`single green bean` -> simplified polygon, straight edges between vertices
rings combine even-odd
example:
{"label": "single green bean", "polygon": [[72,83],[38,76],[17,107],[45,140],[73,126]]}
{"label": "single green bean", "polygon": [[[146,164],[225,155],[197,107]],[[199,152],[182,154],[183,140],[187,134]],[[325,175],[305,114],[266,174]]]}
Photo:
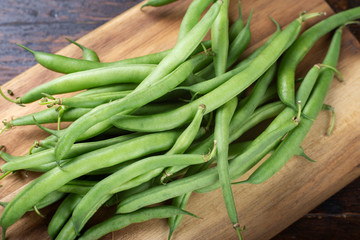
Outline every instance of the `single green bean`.
{"label": "single green bean", "polygon": [[[131,64],[157,64],[173,49],[166,50],[161,52],[155,53],[133,58],[126,59],[115,62],[111,62],[103,63],[80,59],[71,58],[55,54],[48,53],[37,51],[35,51],[21,45],[19,45],[34,55],[38,63],[47,68],[53,71],[67,74],[82,71],[98,68],[111,67],[124,65]],[[203,51],[203,47],[199,46],[194,51],[191,55],[195,55]],[[211,41],[205,41],[202,44],[208,49],[211,45]]]}
{"label": "single green bean", "polygon": [[116,215],[109,219],[91,228],[84,233],[78,240],[97,239],[106,234],[110,232],[118,230],[123,228],[133,223],[137,223],[146,221],[155,218],[167,218],[175,215],[184,214],[196,217],[196,216],[188,212],[178,208],[171,206],[157,206],[159,207],[145,208],[132,213],[126,214]]}
{"label": "single green bean", "polygon": [[234,23],[231,26],[229,30],[229,39],[231,43],[234,40],[238,34],[244,27],[244,22],[242,17],[242,13],[241,2],[242,1],[238,0],[238,17]]}
{"label": "single green bean", "polygon": [[[29,155],[23,156],[12,157],[11,161],[2,165],[1,168],[4,171],[14,171],[22,169],[36,168],[37,167],[44,164],[53,163],[54,168],[57,165],[54,165],[56,160],[54,154],[54,148],[48,149],[40,152]],[[74,145],[69,152],[65,157],[65,159],[73,158],[82,154],[96,150],[105,147],[115,144],[123,142],[143,135],[138,133],[134,133],[126,135],[100,141],[92,142],[87,142],[74,144]],[[7,158],[3,152],[0,156]]]}
{"label": "single green bean", "polygon": [[141,6],[141,9],[147,6],[158,7],[164,6],[173,2],[178,1],[176,0],[148,0],[146,3]]}
{"label": "single green bean", "polygon": [[94,50],[87,48],[79,43],[68,38],[65,39],[69,41],[69,42],[74,44],[79,47],[82,51],[83,55],[83,59],[95,62],[100,62],[100,60],[97,54]]}
{"label": "single green bean", "polygon": [[252,11],[251,11],[246,24],[239,34],[236,37],[231,43],[229,47],[229,55],[227,61],[226,68],[228,68],[232,66],[239,58],[242,53],[243,53],[250,42],[251,37],[250,24],[251,19],[252,15]]}
{"label": "single green bean", "polygon": [[189,31],[196,25],[205,9],[209,6],[212,1],[210,0],[196,0],[192,1],[187,10],[181,22],[180,28],[178,34],[178,42],[182,40]]}
{"label": "single green bean", "polygon": [[108,103],[115,100],[120,99],[126,96],[133,91],[129,90],[126,90],[128,91],[114,92],[110,92],[94,94],[83,96],[79,96],[60,98],[55,98],[51,96],[45,96],[47,97],[41,99],[39,103],[41,105],[47,105],[51,107],[54,105],[62,105],[67,107],[80,108],[93,108],[98,106],[102,104]]}
{"label": "single green bean", "polygon": [[233,195],[231,185],[228,166],[229,137],[229,126],[235,110],[237,103],[237,98],[234,98],[218,109],[216,113],[215,121],[214,138],[216,142],[217,146],[217,155],[216,153],[217,161],[217,168],[224,201],[229,218],[232,223],[234,228],[237,232],[239,239],[242,239],[240,231],[240,224],[239,224],[237,212]]}
{"label": "single green bean", "polygon": [[213,60],[214,65],[215,75],[218,76],[226,72],[227,61],[229,48],[229,38],[228,27],[229,23],[228,16],[229,0],[224,0],[219,13],[212,26],[211,31],[212,50],[215,54]]}
{"label": "single green bean", "polygon": [[44,93],[52,95],[56,94],[72,92],[95,87],[118,83],[139,83],[155,69],[154,65],[127,65],[115,67],[102,68],[89,70],[65,75],[36,87],[27,92],[25,95],[16,99],[15,102],[20,104],[33,102],[42,98]]}

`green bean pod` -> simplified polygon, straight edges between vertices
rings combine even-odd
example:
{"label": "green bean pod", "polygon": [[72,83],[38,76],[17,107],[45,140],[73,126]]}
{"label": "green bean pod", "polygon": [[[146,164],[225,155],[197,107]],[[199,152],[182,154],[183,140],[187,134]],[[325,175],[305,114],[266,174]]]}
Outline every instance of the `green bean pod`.
{"label": "green bean pod", "polygon": [[97,54],[94,50],[87,48],[79,43],[68,38],[65,39],[77,46],[82,50],[83,55],[83,59],[95,62],[100,62],[100,60]]}
{"label": "green bean pod", "polygon": [[48,226],[48,233],[51,239],[55,239],[56,236],[60,231],[70,217],[72,213],[72,211],[81,199],[82,197],[81,195],[73,194],[69,194],[63,201],[59,207],[57,209],[50,222]]}
{"label": "green bean pod", "polygon": [[320,72],[320,66],[318,65],[314,65],[308,72],[305,77],[301,84],[296,93],[296,102],[300,104],[301,104],[302,109],[304,107],[309,97],[311,92],[307,89],[313,89]]}
{"label": "green bean pod", "polygon": [[212,1],[210,0],[196,0],[192,1],[187,10],[181,22],[180,28],[178,34],[178,42],[182,40],[189,31],[196,25],[205,9],[209,6]]}
{"label": "green bean pod", "polygon": [[214,64],[215,75],[218,76],[222,74],[226,71],[227,62],[229,46],[229,38],[228,27],[229,23],[228,16],[229,0],[224,0],[219,13],[212,26],[211,32],[212,50],[215,53],[213,62]]}
{"label": "green bean pod", "polygon": [[[248,87],[256,80],[272,65],[273,65],[280,56],[286,49],[296,38],[301,28],[301,24],[306,18],[316,16],[319,14],[312,14],[310,15],[302,16],[294,21],[271,41],[271,43],[265,47],[261,53],[252,60],[252,64],[248,65],[245,69],[215,89],[205,95],[186,105],[173,111],[146,117],[124,116],[114,116],[112,119],[113,124],[118,127],[123,129],[141,131],[161,131],[174,128],[180,126],[190,120],[193,116],[195,111],[194,109],[200,104],[204,104],[208,107],[206,113],[210,112],[222,105],[229,100],[239,94]],[[226,95],[222,94],[226,92]]]}
{"label": "green bean pod", "polygon": [[231,42],[235,39],[238,34],[244,27],[244,22],[242,16],[242,11],[241,2],[242,1],[238,0],[238,17],[234,23],[230,26],[229,31],[229,41]]}
{"label": "green bean pod", "polygon": [[[190,192],[185,194],[174,198],[172,202],[172,206],[178,207],[179,209],[183,209],[185,210],[187,204],[190,198],[192,192]],[[169,232],[168,240],[170,240],[173,233],[180,223],[182,219],[182,215],[176,215],[168,218]]]}
{"label": "green bean pod", "polygon": [[52,95],[77,91],[95,87],[118,83],[139,83],[155,69],[154,65],[142,65],[127,65],[115,67],[102,68],[89,70],[65,75],[34,88],[29,91],[24,95],[16,99],[16,103],[21,104],[33,102],[42,98],[44,93]]}
{"label": "green bean pod", "polygon": [[[32,50],[24,46],[19,45],[34,55],[38,63],[46,68],[56,72],[65,73],[65,74],[83,71],[97,68],[112,67],[130,64],[158,64],[172,49],[167,50],[160,52],[155,53],[133,58],[126,59],[114,62],[96,62],[88,60],[71,58],[55,54],[48,53],[37,51]],[[197,47],[192,54],[194,55],[203,51],[203,47]],[[204,41],[203,44],[205,48],[209,48],[212,42],[208,41]]]}
{"label": "green bean pod", "polygon": [[178,1],[176,0],[148,0],[146,3],[141,6],[141,9],[147,6],[158,7],[164,6],[173,2]]}
{"label": "green bean pod", "polygon": [[229,138],[229,126],[235,110],[237,103],[237,98],[234,98],[224,105],[217,110],[215,119],[215,123],[214,138],[216,142],[217,146],[217,151],[216,155],[217,159],[217,168],[224,201],[229,218],[232,223],[234,228],[237,232],[240,240],[241,238],[240,227],[236,208],[232,191],[229,173],[228,164]]}
{"label": "green bean pod", "polygon": [[[7,124],[10,128],[14,126],[33,125],[35,124],[34,119],[35,116],[36,121],[41,124],[48,123],[56,123],[58,120],[58,107],[54,107],[30,114],[17,118],[11,120],[11,121],[7,122],[3,122],[6,128]],[[89,111],[90,111],[90,109],[82,108],[68,108],[70,109],[66,109],[61,119],[65,122],[70,122],[75,120]]]}
{"label": "green bean pod", "polygon": [[[35,168],[42,165],[52,163],[54,164],[52,166],[56,167],[55,163],[56,159],[54,155],[54,149],[52,148],[40,152],[29,155],[23,156],[19,156],[17,157],[13,156],[11,161],[2,165],[1,168],[4,171],[14,171],[22,169],[28,169]],[[82,154],[115,144],[120,143],[140,136],[143,134],[134,133],[126,135],[100,141],[92,142],[87,142],[74,144],[74,145],[69,152],[65,157],[65,159],[73,158]],[[1,153],[2,158],[4,155],[4,153]]]}
{"label": "green bean pod", "polygon": [[239,58],[239,57],[245,50],[249,43],[251,38],[250,23],[252,15],[252,10],[245,26],[241,31],[231,43],[229,47],[229,53],[227,61],[226,68],[228,68],[234,64]]}
{"label": "green bean pod", "polygon": [[44,105],[52,106],[55,105],[62,105],[67,107],[78,108],[93,108],[98,106],[102,104],[108,103],[115,100],[120,99],[126,96],[133,91],[129,90],[126,90],[128,91],[114,92],[110,92],[94,94],[83,96],[79,96],[60,98],[53,98],[52,96],[48,96],[40,100],[39,104]]}
{"label": "green bean pod", "polygon": [[146,221],[155,218],[167,218],[175,215],[184,214],[196,217],[196,216],[188,212],[178,208],[171,206],[157,206],[159,207],[145,208],[132,213],[127,214],[115,215],[111,218],[87,230],[78,240],[97,239],[106,234],[110,232],[118,230],[123,228],[133,223],[137,223]]}
{"label": "green bean pod", "polygon": [[[22,191],[18,193],[5,209],[1,217],[0,222],[4,232],[5,232],[7,228],[17,221],[29,208],[33,206],[46,195],[62,186],[71,180],[97,169],[112,166],[126,161],[144,156],[153,153],[166,150],[171,147],[179,135],[178,131],[169,131],[171,132],[166,132],[150,134],[136,138],[117,144],[90,152],[77,157],[68,163],[63,165],[62,168],[55,168],[47,172],[27,185]],[[157,141],[156,145],[152,144]],[[102,158],[102,162],[98,160]]]}
{"label": "green bean pod", "polygon": [[312,47],[318,39],[327,33],[351,20],[360,18],[360,6],[355,8],[351,9],[335,14],[316,24],[304,32],[289,49],[285,54],[282,59],[280,63],[278,75],[278,91],[280,99],[287,105],[295,109],[296,109],[295,94],[295,70],[298,64],[304,57]]}

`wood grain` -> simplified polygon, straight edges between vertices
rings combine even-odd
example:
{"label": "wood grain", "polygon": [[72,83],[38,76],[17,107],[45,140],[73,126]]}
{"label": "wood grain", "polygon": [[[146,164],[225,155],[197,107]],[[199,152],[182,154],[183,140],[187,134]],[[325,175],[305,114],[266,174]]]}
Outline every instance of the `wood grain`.
{"label": "wood grain", "polygon": [[[338,109],[338,124],[333,136],[329,138],[323,136],[327,122],[327,116],[323,113],[319,118],[304,146],[308,153],[321,163],[311,164],[295,157],[275,178],[263,185],[238,187],[235,190],[238,201],[240,215],[248,229],[245,234],[248,239],[268,239],[297,219],[359,175],[358,160],[360,155],[358,139],[359,128],[356,124],[359,116],[359,101],[356,91],[359,87],[358,79],[359,73],[359,45],[347,31],[345,37],[340,69],[347,80],[345,84],[334,83],[327,100]],[[83,43],[99,52],[103,60],[108,61],[152,52],[172,47],[176,40],[176,32],[188,1],[160,9],[147,9],[142,14],[137,8],[132,9],[81,39]],[[175,239],[217,239],[221,238],[233,239],[235,235],[231,229],[222,205],[220,191],[203,195],[195,194],[192,198],[190,210],[202,216],[205,219],[197,220],[187,218],[183,225],[175,235]],[[308,11],[331,11],[325,3],[318,1],[306,1],[288,6],[276,0],[274,4],[282,7],[264,9],[262,0],[252,3],[243,2],[244,14],[246,18],[251,8],[255,9],[252,28],[254,33],[252,43],[253,45],[271,34],[275,27],[263,16],[272,15],[284,26],[306,7]],[[15,129],[0,137],[1,143],[5,142],[10,153],[23,154],[34,139],[42,137],[42,133],[32,127],[26,127]],[[25,232],[28,239],[47,239],[45,221],[35,220],[34,214],[28,214],[9,231],[9,239],[20,239]],[[145,236],[151,236],[151,239],[166,239],[167,231],[165,221],[160,220],[136,225],[114,235],[126,239],[141,239]],[[13,80],[5,86],[14,90],[17,95],[21,95],[30,87],[58,76],[36,66]],[[1,197],[9,194],[37,175],[30,173],[27,178],[19,173],[6,179],[0,193]],[[8,118],[12,115],[21,115],[39,108],[34,104],[26,108],[6,104],[1,99],[1,118]],[[301,66],[298,74],[301,75],[307,67],[321,60],[325,50],[320,46],[329,42],[329,37],[325,37],[307,59],[307,63]],[[74,53],[76,48],[69,46],[60,52],[65,55],[79,57],[79,52]],[[341,99],[344,93],[349,96],[345,99]],[[257,197],[266,195],[266,199]],[[24,231],[18,232],[19,227]],[[234,17],[234,6],[232,9]]]}

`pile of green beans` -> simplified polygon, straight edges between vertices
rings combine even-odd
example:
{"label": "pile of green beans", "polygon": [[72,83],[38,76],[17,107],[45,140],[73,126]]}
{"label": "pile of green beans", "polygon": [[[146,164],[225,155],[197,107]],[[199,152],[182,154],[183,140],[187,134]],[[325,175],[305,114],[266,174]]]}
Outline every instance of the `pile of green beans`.
{"label": "pile of green beans", "polygon": [[[27,212],[33,210],[41,215],[40,209],[58,201],[62,201],[48,225],[48,232],[51,239],[95,239],[132,224],[155,218],[168,218],[170,239],[185,214],[197,217],[185,210],[192,191],[204,193],[221,188],[227,214],[240,240],[245,227],[237,210],[231,184],[245,183],[260,184],[280,170],[292,156],[299,155],[311,161],[300,146],[321,109],[334,109],[323,103],[336,69],[340,51],[342,29],[347,23],[360,18],[360,7],[336,14],[318,23],[299,36],[303,22],[323,13],[302,13],[282,30],[275,20],[276,30],[266,42],[243,60],[239,61],[251,38],[251,12],[246,24],[242,17],[240,1],[238,7],[239,16],[229,29],[229,1],[193,0],[182,21],[175,47],[166,51],[110,63],[102,63],[96,52],[72,40],[66,39],[83,51],[83,60],[32,50],[24,46],[20,46],[32,53],[40,64],[52,71],[65,73],[65,75],[29,90],[26,94],[15,99],[0,92],[7,101],[23,105],[36,101],[49,108],[9,121],[3,121],[4,126],[0,133],[10,130],[13,126],[36,125],[50,134],[48,138],[37,141],[25,156],[16,156],[6,153],[4,147],[0,147],[0,156],[6,163],[1,166],[1,179],[19,170],[43,172],[41,176],[31,182],[9,202],[2,202],[1,206],[5,207],[0,220],[4,240],[7,230]],[[310,69],[296,91],[295,84],[295,68],[320,37],[336,28],[325,59]],[[106,207],[117,204],[117,209],[113,216],[101,223],[87,228],[88,221],[101,206]],[[271,155],[253,173],[246,181],[235,182],[267,155]],[[260,124],[264,125],[264,130],[244,141],[243,134],[252,130]],[[163,6],[175,0],[150,0],[145,6]],[[75,96],[59,98],[53,95],[80,91]],[[57,130],[45,128],[44,123],[57,123]],[[204,36],[211,30],[211,41],[204,41]],[[69,126],[62,129],[61,122],[70,122]],[[163,202],[172,199],[172,206]],[[156,208],[147,206],[162,203]]]}

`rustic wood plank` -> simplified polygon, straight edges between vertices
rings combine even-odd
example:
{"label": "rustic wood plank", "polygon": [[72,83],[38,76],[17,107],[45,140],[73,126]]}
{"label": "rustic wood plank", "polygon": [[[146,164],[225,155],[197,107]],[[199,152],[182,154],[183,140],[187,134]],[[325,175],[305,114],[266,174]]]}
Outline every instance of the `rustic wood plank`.
{"label": "rustic wood plank", "polygon": [[[175,42],[174,39],[160,39],[160,36],[153,35],[151,38],[155,40],[161,40],[159,41],[165,40],[159,44],[156,45],[154,49],[152,45],[145,45],[145,49],[138,49],[134,51],[129,51],[123,46],[127,45],[139,47],[135,43],[132,44],[124,38],[118,39],[111,41],[112,40],[107,41],[112,46],[103,46],[103,43],[107,40],[104,38],[94,41],[90,47],[93,47],[99,50],[105,57],[104,59],[109,61],[112,59],[118,58],[110,53],[113,51],[119,52],[121,56],[125,57],[128,56],[135,56],[140,54],[145,51],[156,51],[159,45],[163,46],[164,48],[169,47]],[[286,14],[282,14],[282,9],[271,10],[272,14],[275,18],[279,20],[282,25],[287,24],[289,20],[294,18],[293,11],[295,11],[296,7],[292,6],[290,7],[291,11]],[[24,128],[17,128],[16,130],[11,132],[11,138],[16,134],[25,136],[24,143],[25,145],[30,143],[32,140],[29,139],[34,139],[33,128],[27,128],[30,130],[24,130]],[[265,28],[266,31],[262,31],[264,29],[259,29],[260,31],[256,31],[254,35],[254,39],[253,43],[259,41],[270,34],[273,29],[270,22],[265,22],[262,28]],[[215,227],[216,226],[211,225],[211,231],[208,231],[208,229],[201,228],[197,233],[208,232],[210,236],[214,233],[220,234],[218,233],[224,234],[225,238],[227,236],[229,228],[227,228],[228,224],[223,225],[219,225]],[[29,214],[30,215],[23,220],[19,226],[23,226],[23,224],[27,224],[26,229],[33,229],[34,236],[40,236],[34,234],[39,234],[38,229],[44,230],[44,227],[40,227],[42,222],[40,223],[32,222],[30,228],[27,222],[33,218],[33,215]],[[172,16],[172,14],[170,15],[169,8],[165,8],[163,9],[150,10],[146,13],[150,15],[152,11],[153,12],[160,15],[164,17]],[[56,75],[51,75],[45,71],[39,69],[39,67],[35,67],[35,68],[29,71],[38,71],[42,76],[47,78],[46,80],[53,78]],[[17,153],[23,153],[26,148],[22,146],[15,149],[15,146],[9,146],[8,148],[10,152]],[[133,234],[140,234],[134,236],[141,236],[141,232],[139,233],[135,226],[134,230],[128,229],[126,235],[131,234],[129,235],[129,239],[133,239],[134,235],[130,235]],[[192,222],[192,220],[188,220],[190,221],[186,223],[190,230],[188,230],[191,234],[191,231],[194,235],[196,233],[192,227],[198,222]],[[34,74],[29,72],[16,79],[22,79],[18,81],[28,78],[33,83],[36,79],[36,77],[31,78],[28,74]],[[264,21],[264,16],[259,14],[260,15],[255,15],[253,21],[257,23],[260,21]],[[15,93],[20,94],[27,90],[21,87],[18,92],[17,90],[18,86],[9,84],[9,86],[14,86],[16,90]],[[354,40],[348,40],[349,41],[345,44],[349,44],[358,51],[358,45],[352,41]],[[11,184],[5,184],[10,185],[14,187],[22,184],[28,180],[22,177],[21,181],[13,185]],[[17,108],[10,109],[7,111],[13,112],[26,111],[23,109],[18,108],[20,107],[14,106]],[[150,17],[152,23],[157,23],[157,20],[161,19],[157,16],[154,15]],[[312,7],[307,10],[310,10],[316,8],[317,10],[321,8],[322,4],[315,5],[312,2]],[[245,5],[244,7],[245,17],[248,14],[250,7],[249,5]],[[66,48],[68,51],[65,50],[61,52],[67,54],[74,50],[74,48],[68,47]],[[90,43],[93,37],[89,36],[82,39],[85,43],[87,41]],[[158,25],[157,24],[156,28],[162,28],[168,25],[166,23],[162,23]],[[165,33],[161,33],[167,35],[167,36],[171,35],[171,29],[165,29]],[[261,2],[255,4],[255,9],[261,8]],[[8,193],[14,190],[10,188],[6,189],[2,189]],[[316,55],[321,54],[319,49],[318,51],[311,51]],[[139,36],[144,36],[145,34],[136,33],[134,37]],[[123,40],[122,47],[116,42]],[[223,217],[221,222],[226,223],[227,219]],[[224,211],[220,209],[214,212],[219,213],[219,214]],[[180,15],[178,13],[176,17],[177,22],[180,18]],[[220,194],[218,192],[215,196],[214,202]],[[160,225],[165,227],[164,221],[157,221],[162,223]],[[348,179],[342,179],[341,184],[344,184],[344,181],[348,181]],[[41,233],[40,237],[42,235],[45,239],[46,233]],[[176,22],[172,22],[173,26],[178,26]],[[8,138],[10,138],[10,132],[5,135]],[[209,227],[206,223],[202,223],[198,225],[203,225]],[[233,236],[230,230],[229,240]],[[304,69],[311,64],[304,64],[307,65],[301,68]],[[162,233],[163,239],[165,239],[166,234]],[[159,227],[161,232],[166,229]],[[35,134],[41,134],[40,131],[36,131]],[[350,34],[345,38],[351,39]],[[171,11],[180,10],[175,8],[176,9],[170,9]],[[140,228],[144,228],[144,225],[139,225]],[[194,211],[197,212],[199,211],[197,207]],[[304,5],[308,6],[308,1]],[[351,119],[347,119],[351,124]],[[313,149],[314,153],[318,149]],[[210,200],[206,196],[207,202]],[[216,225],[216,221],[211,223]],[[39,224],[37,225],[34,228],[34,224]],[[324,42],[328,42],[327,38]],[[352,50],[348,50],[347,54]],[[257,227],[256,231],[260,231]],[[129,15],[126,16],[131,19]],[[108,25],[113,24],[115,22],[113,22]],[[80,56],[78,54],[73,56]],[[30,86],[28,85],[25,87],[27,88]],[[325,120],[324,117],[323,115],[322,119]],[[155,235],[157,231],[153,232]],[[353,76],[352,73],[349,77]],[[196,202],[197,198],[194,197]],[[131,30],[129,27],[127,30]],[[350,71],[347,68],[346,71]],[[6,115],[7,118],[10,115]],[[343,156],[341,159],[345,159]],[[239,191],[242,192],[241,188]],[[148,42],[144,44],[149,44]],[[352,105],[350,104],[349,108]],[[198,198],[201,200],[201,197]],[[134,233],[133,231],[138,232]],[[254,29],[256,28],[254,25]],[[202,236],[201,234],[198,236]],[[186,237],[190,236],[183,236]],[[352,177],[354,176],[350,175]],[[182,239],[188,239],[184,238]],[[182,13],[183,15],[183,10]],[[145,25],[148,26],[150,25]],[[322,53],[323,55],[323,50]]]}

